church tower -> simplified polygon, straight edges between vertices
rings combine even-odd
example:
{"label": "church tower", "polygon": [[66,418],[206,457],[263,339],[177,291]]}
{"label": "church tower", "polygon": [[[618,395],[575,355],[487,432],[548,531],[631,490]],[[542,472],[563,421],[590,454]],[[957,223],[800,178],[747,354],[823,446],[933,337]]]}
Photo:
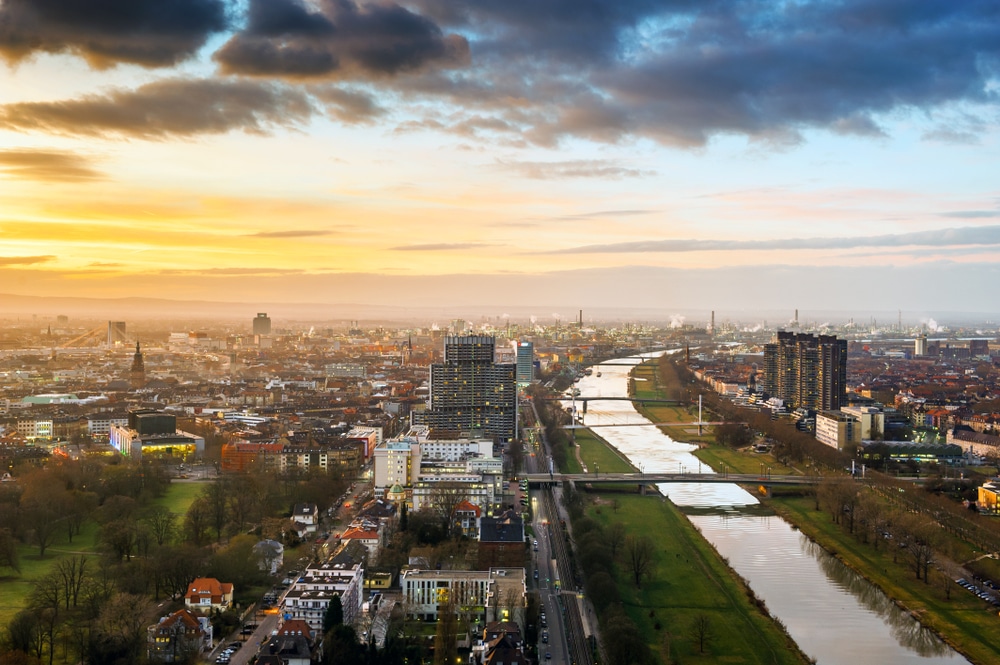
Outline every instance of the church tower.
{"label": "church tower", "polygon": [[136,348],[130,372],[130,386],[133,390],[141,388],[146,384],[143,356],[142,355],[139,342],[137,340]]}

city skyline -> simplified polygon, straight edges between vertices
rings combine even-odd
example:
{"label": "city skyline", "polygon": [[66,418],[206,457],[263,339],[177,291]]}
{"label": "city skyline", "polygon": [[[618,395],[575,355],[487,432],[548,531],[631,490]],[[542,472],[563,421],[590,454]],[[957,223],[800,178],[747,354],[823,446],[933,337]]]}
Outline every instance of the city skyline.
{"label": "city skyline", "polygon": [[987,2],[903,4],[882,0],[777,5],[773,3],[513,2],[498,4],[420,0],[406,3],[337,1],[112,0],[82,14],[70,0],[5,0],[0,12],[0,294],[98,298],[144,297],[239,302],[361,303],[388,307],[493,304],[583,308],[905,310],[918,319],[946,311],[996,313],[1000,305],[990,288],[1000,276],[1000,198],[991,166],[998,155],[997,108],[1000,9]]}

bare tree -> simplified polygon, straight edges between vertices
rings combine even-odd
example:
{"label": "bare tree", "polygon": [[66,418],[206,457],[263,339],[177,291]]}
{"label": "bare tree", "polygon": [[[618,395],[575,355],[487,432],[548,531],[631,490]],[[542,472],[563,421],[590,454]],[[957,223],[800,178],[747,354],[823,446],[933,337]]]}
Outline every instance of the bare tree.
{"label": "bare tree", "polygon": [[697,645],[700,653],[704,653],[705,649],[711,642],[713,638],[713,633],[711,621],[706,614],[700,613],[693,618],[690,631],[692,641]]}
{"label": "bare tree", "polygon": [[459,482],[441,482],[435,484],[429,495],[429,501],[432,508],[441,519],[446,533],[451,534],[453,529],[453,519],[458,506],[469,497],[467,484]]}
{"label": "bare tree", "polygon": [[611,551],[612,558],[616,559],[622,548],[626,539],[626,528],[623,522],[614,522],[605,531],[608,546]]}
{"label": "bare tree", "polygon": [[56,565],[56,572],[59,576],[63,585],[63,595],[66,609],[76,606],[79,601],[80,591],[84,581],[88,560],[84,554],[60,559]]}
{"label": "bare tree", "polygon": [[655,544],[649,536],[628,535],[625,540],[625,550],[626,560],[637,588],[641,588],[642,580],[650,576],[654,568],[655,562],[654,556],[655,550]]}
{"label": "bare tree", "polygon": [[170,541],[175,533],[176,527],[177,516],[164,506],[154,506],[144,514],[143,520],[146,524],[153,539],[159,547]]}

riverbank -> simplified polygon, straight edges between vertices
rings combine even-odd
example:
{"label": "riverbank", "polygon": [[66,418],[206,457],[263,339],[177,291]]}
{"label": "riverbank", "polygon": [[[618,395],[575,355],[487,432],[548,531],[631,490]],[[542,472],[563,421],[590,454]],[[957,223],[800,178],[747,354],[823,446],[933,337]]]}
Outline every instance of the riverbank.
{"label": "riverbank", "polygon": [[834,524],[827,513],[815,510],[814,499],[807,497],[779,497],[767,501],[767,505],[789,523],[882,591],[894,602],[956,650],[978,665],[988,665],[997,662],[997,646],[1000,642],[1000,617],[993,608],[958,585],[947,574],[932,575],[932,583],[925,583],[915,579],[913,572],[898,555],[895,563],[887,546],[877,551],[863,544]]}
{"label": "riverbank", "polygon": [[[1000,620],[995,609],[954,582],[959,575],[932,571],[930,582],[918,580],[906,559],[906,552],[896,549],[896,562],[889,547],[874,548],[863,543],[834,523],[828,512],[816,510],[815,497],[793,493],[775,496],[763,504],[877,588],[912,617],[974,663],[985,665],[997,661],[996,643],[1000,643]],[[726,468],[734,472],[755,473],[766,466],[772,474],[799,473],[798,469],[781,465],[770,455],[737,450],[702,442],[693,454],[718,471]],[[648,387],[643,396],[662,399],[669,396],[670,386],[657,387],[666,382],[656,369],[657,363],[646,363],[634,369],[635,375],[647,379],[634,385]],[[968,556],[968,544],[954,542],[947,551]],[[651,375],[659,377],[657,383],[649,379]],[[667,416],[662,410],[656,417]]]}
{"label": "riverbank", "polygon": [[[613,486],[603,489],[595,482],[585,494],[586,514],[610,533],[615,523],[622,523],[626,536],[639,537],[655,534],[652,572],[639,588],[634,584],[626,561],[619,563],[620,573],[615,580],[625,610],[661,662],[773,664],[801,665],[809,661],[779,623],[774,620],[742,579],[734,572],[677,507],[660,496],[625,493]],[[602,472],[620,472],[634,470],[633,465],[616,449],[590,430],[578,430],[577,435],[579,458],[593,473],[598,465]],[[701,621],[707,636],[702,653],[697,638],[696,618]]]}

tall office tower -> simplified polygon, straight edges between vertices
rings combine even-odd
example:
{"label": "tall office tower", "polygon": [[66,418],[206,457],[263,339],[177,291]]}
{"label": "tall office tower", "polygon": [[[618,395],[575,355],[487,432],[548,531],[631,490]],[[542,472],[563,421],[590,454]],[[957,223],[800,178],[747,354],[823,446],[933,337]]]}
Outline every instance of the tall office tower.
{"label": "tall office tower", "polygon": [[430,364],[430,406],[422,412],[413,412],[413,424],[428,425],[431,429],[475,433],[494,437],[500,441],[508,441],[516,436],[516,410],[517,406],[516,375],[516,364],[498,364],[494,362],[495,338],[488,336],[469,335],[465,336],[445,336],[444,341],[444,362]]}
{"label": "tall office tower", "polygon": [[531,383],[534,378],[534,367],[533,344],[532,342],[521,341],[516,344],[516,381],[518,386],[525,386]]}
{"label": "tall office tower", "polygon": [[107,328],[107,344],[110,349],[118,343],[125,341],[126,333],[126,322],[122,321],[108,321]]}
{"label": "tall office tower", "polygon": [[266,313],[258,313],[256,317],[253,320],[253,335],[271,335],[271,320]]}
{"label": "tall office tower", "polygon": [[846,401],[846,375],[847,341],[828,335],[815,336],[810,334],[778,331],[775,341],[764,346],[764,377],[765,389],[770,395],[784,400],[790,406],[820,411],[839,409]]}
{"label": "tall office tower", "polygon": [[132,389],[142,388],[146,383],[143,357],[140,348],[139,342],[137,340],[136,347],[130,372],[130,378],[129,382]]}
{"label": "tall office tower", "polygon": [[926,334],[921,334],[915,341],[915,345],[914,356],[926,356],[928,353],[928,343]]}

